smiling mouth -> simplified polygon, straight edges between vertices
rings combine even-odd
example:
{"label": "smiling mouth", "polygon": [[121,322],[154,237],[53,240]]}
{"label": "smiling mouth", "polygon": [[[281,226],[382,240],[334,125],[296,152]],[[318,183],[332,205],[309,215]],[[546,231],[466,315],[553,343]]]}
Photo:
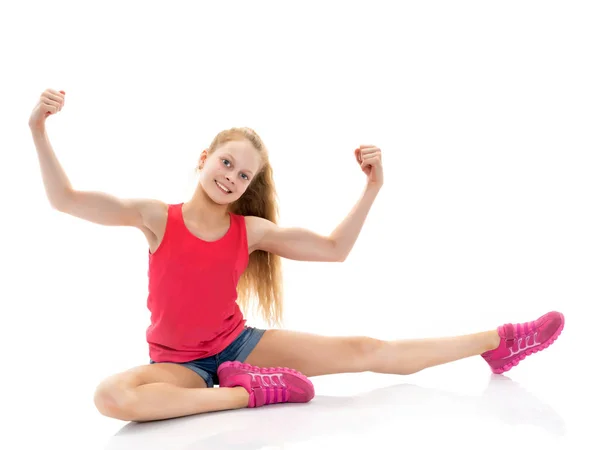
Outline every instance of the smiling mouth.
{"label": "smiling mouth", "polygon": [[216,180],[215,179],[215,183],[223,192],[228,194],[232,192],[232,191],[229,190],[224,186]]}

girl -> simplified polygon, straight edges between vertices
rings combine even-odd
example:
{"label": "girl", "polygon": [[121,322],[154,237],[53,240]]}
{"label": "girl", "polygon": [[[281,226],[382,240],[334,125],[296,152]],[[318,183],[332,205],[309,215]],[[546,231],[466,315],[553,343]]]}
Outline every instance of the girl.
{"label": "girl", "polygon": [[[207,412],[287,402],[309,402],[314,396],[314,387],[307,377],[329,374],[370,371],[391,374],[411,374],[426,368],[480,354],[496,374],[507,371],[528,355],[548,347],[562,331],[565,319],[561,313],[550,312],[531,322],[503,325],[494,330],[456,337],[399,341],[384,341],[369,337],[327,337],[278,329],[263,330],[247,326],[242,311],[247,313],[253,293],[257,299],[256,306],[269,324],[280,324],[282,310],[280,257],[308,261],[342,262],[349,254],[383,182],[381,150],[375,146],[364,145],[355,150],[355,157],[367,180],[362,196],[349,214],[328,237],[300,228],[283,228],[276,225],[277,209],[272,167],[264,143],[252,129],[234,128],[219,133],[199,158],[199,182],[191,199],[185,203],[169,204],[150,199],[120,199],[104,193],[74,190],[52,150],[45,128],[45,118],[60,111],[64,105],[65,92],[48,89],[41,96],[30,117],[29,124],[37,151],[45,188],[50,203],[56,210],[102,225],[135,227],[145,234],[149,247],[149,284],[148,307],[151,312],[151,323],[146,332],[150,358],[149,363],[111,376],[101,382],[95,393],[95,404],[101,414],[126,421],[150,421]],[[219,384],[220,389],[207,389]]]}

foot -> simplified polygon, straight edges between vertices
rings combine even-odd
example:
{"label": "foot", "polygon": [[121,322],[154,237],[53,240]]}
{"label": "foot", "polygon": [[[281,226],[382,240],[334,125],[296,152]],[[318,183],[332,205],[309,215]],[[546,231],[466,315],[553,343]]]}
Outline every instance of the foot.
{"label": "foot", "polygon": [[526,357],[530,355],[546,348],[554,342],[562,332],[564,325],[564,317],[562,313],[552,311],[533,321],[524,323],[512,324],[506,324],[497,328],[500,339],[500,344],[496,349],[485,352],[481,355],[490,366],[494,373],[499,374],[508,371]]}
{"label": "foot", "polygon": [[279,367],[275,368],[261,368],[234,361],[232,362],[225,362],[219,366],[217,373],[220,387],[233,387],[240,386],[245,388],[249,394],[249,400],[248,407],[257,407],[275,403],[307,403],[314,397],[314,387],[307,377],[292,369]]}

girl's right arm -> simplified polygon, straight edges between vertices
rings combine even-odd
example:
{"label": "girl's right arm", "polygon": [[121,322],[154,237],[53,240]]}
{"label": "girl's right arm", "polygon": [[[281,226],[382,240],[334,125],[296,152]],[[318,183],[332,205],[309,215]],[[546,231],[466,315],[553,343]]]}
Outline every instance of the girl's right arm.
{"label": "girl's right arm", "polygon": [[130,226],[151,231],[165,206],[161,201],[149,199],[121,199],[107,193],[75,190],[71,185],[52,148],[45,127],[45,118],[61,110],[64,102],[64,96],[52,90],[47,90],[43,94],[30,119],[29,124],[37,152],[46,193],[52,207],[57,210],[88,221],[102,225],[113,226]]}

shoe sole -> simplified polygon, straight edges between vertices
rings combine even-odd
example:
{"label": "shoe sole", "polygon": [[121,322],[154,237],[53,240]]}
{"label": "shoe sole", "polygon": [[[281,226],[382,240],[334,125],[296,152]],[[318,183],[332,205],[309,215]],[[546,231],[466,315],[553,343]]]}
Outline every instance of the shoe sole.
{"label": "shoe sole", "polygon": [[517,356],[511,361],[500,368],[492,369],[492,372],[496,374],[501,374],[506,372],[518,365],[520,361],[524,360],[526,357],[543,350],[547,348],[552,344],[553,344],[563,331],[565,321],[564,316],[561,312],[560,315],[562,322],[560,326],[554,334],[543,344],[539,346],[532,349],[529,349]]}

